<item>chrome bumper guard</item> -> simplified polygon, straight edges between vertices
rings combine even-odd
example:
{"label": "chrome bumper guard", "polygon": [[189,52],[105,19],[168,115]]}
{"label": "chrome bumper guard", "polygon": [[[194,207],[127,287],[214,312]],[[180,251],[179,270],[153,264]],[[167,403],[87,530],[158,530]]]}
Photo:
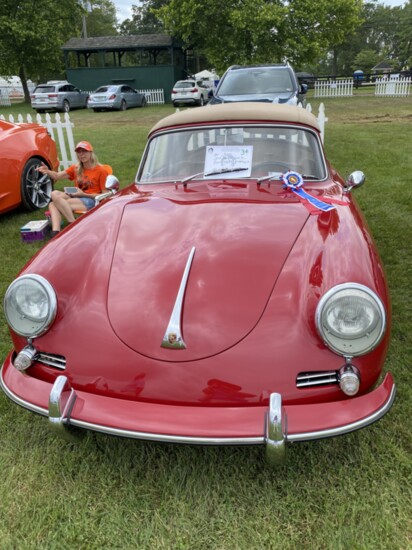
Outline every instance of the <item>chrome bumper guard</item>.
{"label": "chrome bumper guard", "polygon": [[50,393],[48,409],[48,416],[51,428],[66,439],[73,439],[67,428],[70,419],[70,415],[76,399],[76,392],[72,389],[66,376],[61,375],[56,378]]}
{"label": "chrome bumper guard", "polygon": [[265,446],[266,448],[266,457],[269,463],[275,466],[281,464],[285,461],[286,447],[287,421],[287,417],[282,406],[282,396],[278,393],[273,393],[270,395],[269,408],[266,417]]}

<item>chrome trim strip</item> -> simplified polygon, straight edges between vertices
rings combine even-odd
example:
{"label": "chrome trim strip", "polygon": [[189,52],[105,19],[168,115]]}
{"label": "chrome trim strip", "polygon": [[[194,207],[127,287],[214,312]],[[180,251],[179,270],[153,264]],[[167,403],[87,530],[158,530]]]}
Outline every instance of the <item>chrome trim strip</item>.
{"label": "chrome trim strip", "polygon": [[335,371],[315,371],[313,372],[303,372],[298,374],[296,380],[296,386],[299,388],[328,385],[331,384],[338,384],[338,373]]}
{"label": "chrome trim strip", "polygon": [[66,370],[66,361],[65,357],[59,355],[43,352],[38,352],[35,358],[35,361],[39,362],[47,366],[53,367],[62,370]]}
{"label": "chrome trim strip", "polygon": [[181,326],[181,322],[183,303],[186,288],[189,274],[196,248],[193,247],[189,255],[185,268],[178,292],[172,313],[165,333],[161,345],[162,348],[177,349],[186,349],[186,345],[183,339]]}
{"label": "chrome trim strip", "polygon": [[176,443],[196,445],[258,445],[264,443],[264,437],[233,438],[205,437],[200,437],[182,436],[143,432],[138,432],[103,426],[81,421],[74,419],[70,419],[70,425],[103,433],[116,436],[157,442],[170,443]]}
{"label": "chrome trim strip", "polygon": [[289,434],[287,440],[291,442],[304,441],[333,437],[346,434],[368,426],[382,418],[390,409],[394,401],[396,390],[395,384],[392,388],[390,396],[383,406],[373,414],[359,421],[336,428],[314,432],[309,432],[297,434]]}

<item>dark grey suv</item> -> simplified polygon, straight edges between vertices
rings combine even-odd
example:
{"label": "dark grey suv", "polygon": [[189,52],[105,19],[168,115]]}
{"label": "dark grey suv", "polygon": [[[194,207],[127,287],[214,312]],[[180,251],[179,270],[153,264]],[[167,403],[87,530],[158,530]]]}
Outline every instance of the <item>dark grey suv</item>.
{"label": "dark grey suv", "polygon": [[280,103],[296,105],[300,103],[304,104],[307,87],[305,84],[299,84],[298,80],[292,67],[287,63],[283,64],[260,65],[246,66],[231,66],[225,73],[219,83],[209,103],[211,105],[220,103],[254,101],[261,102]]}
{"label": "dark grey suv", "polygon": [[47,83],[38,85],[31,94],[31,106],[39,113],[47,111],[53,111],[68,112],[72,109],[79,108],[87,108],[89,93],[80,90],[72,84],[66,81],[48,81]]}

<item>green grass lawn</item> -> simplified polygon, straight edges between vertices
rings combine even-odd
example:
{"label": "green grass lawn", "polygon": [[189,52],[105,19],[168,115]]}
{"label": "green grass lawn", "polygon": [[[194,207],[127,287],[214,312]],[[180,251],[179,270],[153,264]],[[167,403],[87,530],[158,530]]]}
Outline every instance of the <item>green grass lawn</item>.
{"label": "green grass lawn", "polygon": [[[246,447],[212,448],[149,443],[87,432],[77,445],[67,444],[48,432],[47,420],[22,409],[0,394],[0,548],[5,549],[99,549],[103,548],[194,549],[412,549],[412,438],[411,339],[412,325],[410,284],[412,277],[411,229],[412,143],[412,98],[392,99],[358,94],[351,98],[323,100],[327,117],[325,146],[328,157],[344,177],[356,169],[365,171],[367,183],[355,192],[375,238],[385,265],[392,299],[392,338],[386,366],[394,374],[398,394],[391,412],[375,425],[344,437],[290,446],[287,466],[273,471],[264,464],[262,448]],[[101,161],[112,165],[123,186],[133,181],[148,131],[158,119],[175,111],[169,105],[116,113],[71,112],[76,140],[91,140]],[[23,244],[18,229],[29,220],[42,218],[42,213],[15,212],[0,216],[0,296],[21,268],[44,243]],[[0,310],[0,361],[5,357],[12,344]],[[33,112],[31,108],[18,105],[0,109],[0,114]],[[308,96],[316,114],[320,102]]]}

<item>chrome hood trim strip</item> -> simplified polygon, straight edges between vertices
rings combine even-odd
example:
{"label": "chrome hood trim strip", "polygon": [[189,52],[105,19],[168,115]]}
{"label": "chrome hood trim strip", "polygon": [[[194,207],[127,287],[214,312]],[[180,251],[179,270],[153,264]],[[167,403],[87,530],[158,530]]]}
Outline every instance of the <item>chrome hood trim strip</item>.
{"label": "chrome hood trim strip", "polygon": [[181,320],[184,296],[185,294],[188,278],[195,251],[195,247],[193,247],[189,255],[185,268],[178,292],[172,313],[160,347],[172,349],[186,349],[186,345],[183,339],[181,324]]}

